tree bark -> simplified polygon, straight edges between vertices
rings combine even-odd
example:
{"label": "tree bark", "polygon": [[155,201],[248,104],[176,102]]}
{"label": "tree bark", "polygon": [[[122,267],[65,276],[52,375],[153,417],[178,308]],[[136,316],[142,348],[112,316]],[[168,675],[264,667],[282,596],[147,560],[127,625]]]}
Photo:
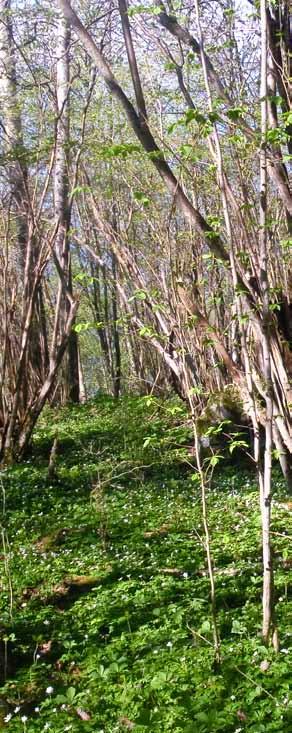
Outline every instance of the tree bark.
{"label": "tree bark", "polygon": [[261,138],[260,161],[260,199],[259,204],[260,208],[259,225],[260,263],[260,281],[262,297],[263,325],[263,369],[265,382],[266,404],[265,439],[264,470],[262,492],[261,498],[263,565],[263,612],[262,633],[264,641],[268,643],[271,637],[273,617],[273,573],[270,529],[272,493],[271,479],[273,436],[273,396],[270,341],[270,326],[271,316],[268,271],[267,236],[267,161],[266,148],[267,126],[267,56],[268,52],[267,37],[266,0],[261,0],[260,10],[261,14],[261,87],[260,91],[261,105]]}
{"label": "tree bark", "polygon": [[[70,112],[69,103],[70,85],[69,52],[70,32],[68,23],[61,13],[58,17],[57,36],[57,112],[58,116],[57,127],[57,135],[54,194],[55,200],[55,215],[59,225],[56,243],[56,254],[61,265],[62,270],[66,275],[68,291],[72,294],[72,280],[69,238],[70,218],[69,193],[69,153],[70,131]],[[77,335],[73,328],[68,337],[67,358],[65,362],[65,390],[66,398],[71,402],[79,403],[79,380]],[[59,284],[58,303],[56,314],[55,332],[56,336],[62,331],[68,315],[69,303],[67,296],[64,292],[61,280]],[[55,347],[56,338],[53,347]]]}

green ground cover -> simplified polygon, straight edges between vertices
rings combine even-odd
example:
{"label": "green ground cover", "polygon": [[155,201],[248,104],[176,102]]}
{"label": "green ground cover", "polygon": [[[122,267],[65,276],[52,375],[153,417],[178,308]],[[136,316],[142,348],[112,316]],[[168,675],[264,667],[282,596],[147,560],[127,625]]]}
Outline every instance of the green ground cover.
{"label": "green ground cover", "polygon": [[[38,427],[31,456],[23,463],[2,471],[2,526],[0,625],[1,638],[0,727],[12,733],[73,732],[116,733],[131,730],[142,732],[228,733],[274,731],[292,731],[291,663],[292,653],[291,541],[292,515],[278,470],[274,469],[275,505],[272,526],[275,552],[277,612],[280,632],[280,651],[278,655],[262,646],[260,635],[261,619],[261,542],[256,479],[251,468],[234,452],[231,463],[227,458],[216,466],[208,499],[212,547],[216,572],[217,606],[222,644],[222,666],[215,669],[199,489],[194,477],[190,452],[191,432],[182,408],[174,403],[140,398],[126,398],[117,403],[108,398],[100,398],[83,407],[47,412]],[[48,460],[55,435],[59,440],[55,475],[48,479]]]}

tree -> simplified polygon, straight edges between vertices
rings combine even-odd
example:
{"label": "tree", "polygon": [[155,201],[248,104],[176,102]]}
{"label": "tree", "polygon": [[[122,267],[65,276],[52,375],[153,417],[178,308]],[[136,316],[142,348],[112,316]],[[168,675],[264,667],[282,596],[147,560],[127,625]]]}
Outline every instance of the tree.
{"label": "tree", "polygon": [[[70,221],[71,217],[69,195],[69,169],[70,163],[69,159],[70,145],[70,109],[69,105],[70,85],[69,51],[70,37],[69,25],[61,13],[57,18],[56,75],[57,129],[54,192],[56,221],[58,222],[58,230],[56,238],[56,253],[67,281],[68,292],[72,295],[72,272],[69,241],[70,233]],[[65,401],[79,402],[79,378],[77,333],[73,329],[69,336],[64,378]],[[70,309],[70,303],[64,291],[63,285],[60,280],[56,309],[52,351],[55,349],[57,340],[62,332]]]}
{"label": "tree", "polygon": [[[125,0],[118,0],[120,18],[136,104],[134,106],[124,88],[118,81],[105,57],[67,0],[57,0],[59,5],[92,59],[111,93],[120,104],[136,137],[162,179],[172,197],[173,204],[197,231],[211,255],[228,276],[230,294],[235,304],[234,316],[236,320],[241,350],[239,365],[229,354],[222,337],[213,322],[213,315],[207,319],[194,300],[190,298],[184,286],[178,284],[178,295],[190,317],[194,319],[202,340],[209,334],[213,348],[239,392],[245,409],[253,423],[255,435],[255,459],[258,465],[262,508],[264,574],[263,603],[264,609],[263,638],[269,641],[272,624],[272,574],[269,532],[271,496],[271,460],[273,444],[277,450],[284,473],[291,488],[291,475],[287,454],[292,452],[290,365],[289,347],[283,344],[282,324],[276,313],[282,308],[278,300],[271,300],[268,270],[272,265],[272,257],[268,260],[267,242],[272,240],[271,228],[267,216],[267,171],[281,198],[289,225],[292,202],[287,173],[279,141],[281,137],[274,111],[275,103],[268,89],[267,7],[265,2],[261,2],[261,78],[260,197],[256,229],[252,248],[242,213],[242,206],[249,206],[246,187],[239,177],[237,196],[233,191],[221,146],[219,127],[227,128],[227,145],[232,141],[235,123],[244,139],[251,140],[257,145],[257,128],[246,121],[244,106],[237,106],[218,77],[214,65],[205,51],[200,21],[200,9],[196,3],[199,41],[172,16],[168,16],[162,2],[157,3],[159,21],[180,43],[189,46],[201,61],[207,106],[203,114],[197,107],[184,81],[182,67],[175,60],[172,51],[168,52],[177,76],[180,90],[188,106],[183,124],[196,123],[207,141],[215,169],[225,230],[222,234],[207,219],[185,191],[181,179],[166,160],[165,150],[157,144],[152,130],[135,50],[129,16],[131,9],[139,15],[141,9],[134,4],[129,10]],[[258,424],[263,426],[265,433],[265,451],[264,470],[262,474]],[[234,246],[235,231],[247,245],[246,251]],[[221,98],[213,100],[211,86]],[[268,128],[268,109],[273,124]],[[237,44],[233,33],[232,45]],[[282,58],[282,75],[284,72],[284,63]]]}
{"label": "tree", "polygon": [[[39,136],[34,149],[35,130],[39,123],[37,115],[23,125],[21,117],[21,103],[16,88],[15,46],[13,32],[13,23],[10,3],[3,2],[0,9],[1,55],[2,64],[0,89],[3,101],[3,133],[2,148],[4,156],[3,174],[8,178],[9,197],[2,188],[2,214],[4,236],[1,243],[3,300],[1,304],[3,316],[2,323],[1,400],[1,457],[7,462],[22,454],[26,449],[35,423],[55,385],[56,377],[69,340],[78,303],[73,298],[67,283],[66,264],[60,260],[57,244],[60,221],[49,225],[46,217],[55,155],[55,137],[52,138],[52,146],[48,164],[43,164],[47,151]],[[53,260],[55,264],[61,297],[66,301],[66,315],[57,335],[53,335],[50,354],[48,344],[47,308],[44,300],[43,289],[46,284],[45,272]]]}

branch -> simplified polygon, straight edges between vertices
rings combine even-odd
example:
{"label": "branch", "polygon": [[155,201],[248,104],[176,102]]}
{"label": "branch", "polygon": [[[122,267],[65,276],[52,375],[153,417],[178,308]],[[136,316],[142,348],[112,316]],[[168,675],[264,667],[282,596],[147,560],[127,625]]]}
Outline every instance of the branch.
{"label": "branch", "polygon": [[147,115],[146,106],[139,74],[135,52],[132,39],[126,0],[118,0],[120,15],[127,53],[128,61],[133,83],[139,116],[142,122],[147,119]]}
{"label": "branch", "polygon": [[[162,10],[157,17],[161,25],[167,30],[179,41],[190,47],[196,55],[200,56],[201,52],[201,47],[197,40],[184,28],[180,25],[175,17],[167,14],[163,2],[156,0],[155,5]],[[206,60],[206,64],[211,80],[219,95],[222,99],[228,103],[231,103],[231,99],[220,79],[208,55],[205,53]]]}
{"label": "branch", "polygon": [[134,107],[116,79],[109,65],[103,55],[98,49],[93,39],[85,28],[67,0],[56,0],[57,4],[71,24],[87,52],[93,60],[99,72],[113,96],[119,101],[125,112],[131,127],[146,153],[150,155],[152,162],[178,206],[186,218],[200,233],[204,238],[209,248],[215,256],[226,262],[230,260],[223,242],[197,209],[193,206],[184,192],[182,187],[166,161],[163,153],[158,147],[146,121],[142,122]]}

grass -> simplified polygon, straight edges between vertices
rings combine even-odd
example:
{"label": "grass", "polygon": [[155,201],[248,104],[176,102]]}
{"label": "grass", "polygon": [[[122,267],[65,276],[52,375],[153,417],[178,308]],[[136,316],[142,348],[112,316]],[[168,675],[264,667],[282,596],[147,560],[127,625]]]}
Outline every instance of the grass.
{"label": "grass", "polygon": [[[257,485],[252,471],[235,450],[232,462],[225,460],[216,467],[208,500],[216,581],[218,617],[222,641],[222,668],[215,669],[199,491],[188,451],[192,436],[182,408],[171,401],[165,403],[146,398],[125,398],[118,403],[103,397],[85,406],[46,412],[35,436],[32,454],[22,463],[2,472],[3,513],[2,526],[0,623],[1,643],[0,727],[12,733],[72,732],[119,733],[129,730],[142,732],[228,733],[274,731],[292,731],[291,664],[292,613],[290,557],[291,513],[285,502],[285,490],[276,468],[274,473],[275,503],[273,518],[277,608],[280,637],[280,653],[276,655],[262,646],[260,635],[261,617],[261,540]],[[59,442],[54,479],[48,479],[48,460],[55,435]]]}

